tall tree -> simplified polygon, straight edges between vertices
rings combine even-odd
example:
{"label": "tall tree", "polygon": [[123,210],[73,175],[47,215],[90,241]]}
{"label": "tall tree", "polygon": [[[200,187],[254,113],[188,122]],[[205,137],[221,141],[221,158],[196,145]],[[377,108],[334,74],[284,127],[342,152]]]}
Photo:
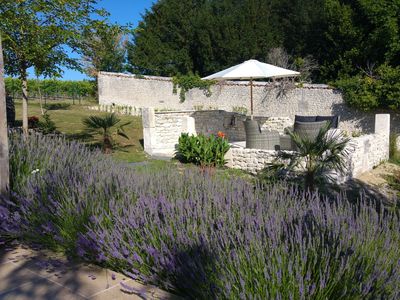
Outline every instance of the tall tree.
{"label": "tall tree", "polygon": [[369,0],[159,0],[144,15],[143,20],[135,30],[128,51],[129,70],[135,73],[165,76],[191,72],[203,75],[217,71],[247,59],[254,58],[265,61],[270,48],[284,47],[294,59],[312,56],[317,61],[320,68],[314,71],[313,78],[321,82],[325,82],[348,76],[356,75],[369,66],[387,64],[394,67],[400,65],[400,0],[373,1]]}
{"label": "tall tree", "polygon": [[78,68],[79,64],[68,56],[65,45],[69,45],[73,51],[77,49],[81,28],[87,24],[95,14],[105,16],[105,11],[96,9],[95,5],[99,0],[2,0],[0,8],[0,30],[4,39],[5,67],[6,73],[13,76],[17,76],[21,79],[22,85],[23,109],[23,129],[27,134],[28,126],[28,112],[27,103],[28,99],[27,82],[27,70],[34,66],[36,75],[51,76],[59,76],[61,72],[61,66],[65,66]]}
{"label": "tall tree", "polygon": [[0,196],[4,195],[8,193],[9,183],[9,158],[7,121],[6,112],[6,100],[4,78],[4,66],[2,44],[1,34],[0,37]]}
{"label": "tall tree", "polygon": [[363,0],[319,0],[315,1],[307,0],[282,0],[278,7],[278,15],[284,31],[284,47],[293,55],[305,56],[310,55],[317,59],[320,66],[319,81],[326,81],[333,80],[343,77],[356,75],[372,65],[378,66],[385,63],[395,66],[400,64],[400,0],[383,0],[379,1]]}
{"label": "tall tree", "polygon": [[127,26],[123,26],[116,24],[109,24],[104,20],[94,20],[84,27],[82,43],[80,47],[82,55],[83,67],[86,74],[91,77],[96,78],[99,71],[118,72],[122,72],[125,70],[126,54],[126,48],[127,36],[129,28]]}
{"label": "tall tree", "polygon": [[274,11],[277,0],[162,0],[154,4],[152,8],[145,13],[143,20],[133,34],[133,42],[129,44],[128,55],[128,61],[132,72],[137,73],[168,76],[179,73],[186,74],[190,72],[205,75],[250,58],[265,60],[269,49],[280,46],[281,42],[281,34]]}

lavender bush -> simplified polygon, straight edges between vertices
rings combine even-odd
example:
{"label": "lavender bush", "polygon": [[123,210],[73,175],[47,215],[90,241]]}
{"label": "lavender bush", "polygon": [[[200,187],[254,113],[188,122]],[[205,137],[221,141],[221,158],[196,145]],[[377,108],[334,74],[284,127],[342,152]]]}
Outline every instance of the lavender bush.
{"label": "lavender bush", "polygon": [[[98,152],[90,152],[82,145],[57,138],[32,136],[25,142],[16,134],[11,141],[13,202],[5,203],[0,207],[5,219],[14,220],[13,234],[17,223],[20,236],[37,240],[49,247],[57,248],[123,272],[128,276],[172,290],[188,298],[265,299],[395,299],[400,297],[400,221],[396,214],[369,206],[360,198],[360,205],[354,206],[341,197],[332,202],[315,194],[300,192],[296,187],[283,184],[271,186],[254,185],[240,179],[222,179],[193,168],[182,170],[171,167],[156,171],[136,169],[116,162]],[[123,284],[125,290],[133,289]]]}

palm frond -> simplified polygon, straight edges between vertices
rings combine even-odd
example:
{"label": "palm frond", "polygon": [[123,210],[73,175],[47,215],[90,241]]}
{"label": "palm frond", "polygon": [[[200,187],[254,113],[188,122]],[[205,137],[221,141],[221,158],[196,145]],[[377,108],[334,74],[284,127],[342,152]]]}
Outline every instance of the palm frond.
{"label": "palm frond", "polygon": [[120,136],[125,137],[123,138],[129,139],[129,138],[126,134],[122,128],[118,128],[117,130],[117,134]]}
{"label": "palm frond", "polygon": [[83,123],[86,127],[86,129],[90,130],[94,130],[101,129],[106,130],[116,125],[121,120],[113,113],[109,114],[107,114],[103,116],[98,116],[94,115],[83,119]]}
{"label": "palm frond", "polygon": [[304,176],[309,179],[313,177],[310,184],[313,185],[313,182],[323,182],[332,181],[334,177],[332,173],[343,174],[347,171],[347,159],[352,150],[349,144],[350,139],[346,137],[341,133],[337,131],[329,131],[329,124],[325,124],[320,130],[315,138],[311,138],[306,136],[300,135],[294,132],[289,132],[293,142],[296,147],[296,151],[279,151],[275,159],[271,164],[267,165],[266,169],[273,170],[271,169],[280,170],[281,174],[284,174],[283,170],[286,170],[286,174],[293,173]]}
{"label": "palm frond", "polygon": [[[121,120],[113,113],[109,113],[102,116],[96,116],[96,115],[85,118],[82,121],[86,128],[85,128],[87,132],[95,132],[103,135],[103,145],[104,151],[110,152],[113,146],[113,142],[112,135],[116,134],[125,138],[129,139],[124,130],[124,127],[132,122],[126,122],[122,125],[116,126]],[[113,127],[114,131],[110,131]]]}

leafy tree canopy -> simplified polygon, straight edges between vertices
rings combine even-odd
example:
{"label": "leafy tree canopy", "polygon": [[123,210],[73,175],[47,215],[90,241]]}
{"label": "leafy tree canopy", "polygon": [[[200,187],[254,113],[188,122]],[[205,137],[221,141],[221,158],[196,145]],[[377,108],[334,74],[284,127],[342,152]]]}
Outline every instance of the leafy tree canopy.
{"label": "leafy tree canopy", "polygon": [[129,26],[121,26],[117,24],[109,24],[104,20],[93,20],[83,29],[83,37],[80,48],[82,53],[84,70],[87,75],[91,77],[97,77],[97,73],[100,71],[117,72],[121,72],[125,71],[126,55],[126,49],[127,35],[129,30]]}
{"label": "leafy tree canopy", "polygon": [[168,76],[179,74],[197,73],[204,75],[250,58],[265,60],[269,49],[278,46],[280,42],[279,28],[274,26],[276,17],[272,9],[273,1],[255,0],[250,1],[230,0],[213,0],[209,1],[189,0],[160,0],[144,15],[143,20],[133,34],[133,41],[129,46],[129,56],[130,70],[134,73]]}
{"label": "leafy tree canopy", "polygon": [[131,71],[135,73],[159,75],[171,75],[192,73],[198,73],[202,76],[251,58],[266,61],[269,49],[283,47],[294,57],[305,57],[312,55],[320,66],[319,71],[314,72],[314,78],[320,81],[334,80],[342,76],[354,75],[370,63],[396,65],[400,64],[400,37],[399,30],[400,0],[372,1],[368,0],[211,0],[159,0],[151,9],[146,12],[142,21],[133,34],[133,41],[129,46],[129,61]]}
{"label": "leafy tree canopy", "polygon": [[6,73],[12,76],[18,76],[22,82],[22,117],[24,134],[28,134],[28,110],[27,71],[29,67],[34,67],[36,75],[53,76],[61,76],[61,66],[79,68],[79,63],[69,57],[65,47],[67,45],[71,47],[73,51],[77,51],[81,37],[81,30],[91,19],[97,16],[105,16],[107,12],[95,8],[96,0],[2,0],[0,7],[0,32],[4,40],[5,67]]}
{"label": "leafy tree canopy", "polygon": [[37,75],[52,76],[59,76],[61,72],[61,66],[78,67],[78,63],[69,57],[64,47],[65,45],[69,45],[76,52],[81,29],[90,19],[92,15],[96,14],[102,16],[106,15],[105,11],[96,9],[94,6],[98,0],[3,0],[0,9],[0,30],[4,41],[5,61],[6,73],[13,76],[26,77],[26,70],[33,66]]}

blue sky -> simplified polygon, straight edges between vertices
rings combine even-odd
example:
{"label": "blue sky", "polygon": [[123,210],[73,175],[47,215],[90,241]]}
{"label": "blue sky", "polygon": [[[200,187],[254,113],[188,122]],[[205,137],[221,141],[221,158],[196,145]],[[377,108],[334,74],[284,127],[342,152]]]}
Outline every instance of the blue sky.
{"label": "blue sky", "polygon": [[[109,18],[112,23],[117,23],[122,24],[131,23],[135,28],[141,19],[141,15],[145,13],[145,10],[150,8],[152,4],[158,0],[100,0],[98,6],[106,9],[110,14]],[[64,69],[63,80],[79,80],[87,78],[84,74],[73,70],[68,69]],[[77,55],[73,53],[69,53],[71,57],[77,57]]]}

